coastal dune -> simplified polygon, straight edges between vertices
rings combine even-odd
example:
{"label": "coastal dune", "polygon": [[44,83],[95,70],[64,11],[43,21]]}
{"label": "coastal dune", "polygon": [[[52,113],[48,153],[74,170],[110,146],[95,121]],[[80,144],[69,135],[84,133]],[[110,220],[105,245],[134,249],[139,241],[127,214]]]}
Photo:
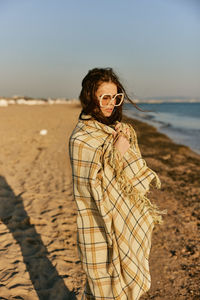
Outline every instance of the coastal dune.
{"label": "coastal dune", "polygon": [[[56,300],[67,299],[80,299],[85,281],[85,276],[82,270],[76,247],[76,205],[73,199],[72,188],[71,169],[68,152],[68,139],[77,122],[81,107],[76,103],[69,104],[29,106],[23,105],[13,105],[0,108],[0,252],[0,299],[15,299],[34,300],[52,299]],[[152,285],[150,291],[140,299],[199,299],[200,294],[199,289],[199,248],[200,244],[198,230],[200,225],[199,218],[199,207],[200,185],[199,181],[200,167],[200,156],[187,147],[173,143],[166,135],[160,133],[153,127],[142,122],[128,118],[124,115],[123,120],[131,123],[136,131],[141,152],[149,167],[156,171],[162,182],[161,190],[152,190],[148,197],[162,209],[168,209],[168,214],[164,216],[164,225],[154,227],[150,260],[150,267],[152,278]]]}

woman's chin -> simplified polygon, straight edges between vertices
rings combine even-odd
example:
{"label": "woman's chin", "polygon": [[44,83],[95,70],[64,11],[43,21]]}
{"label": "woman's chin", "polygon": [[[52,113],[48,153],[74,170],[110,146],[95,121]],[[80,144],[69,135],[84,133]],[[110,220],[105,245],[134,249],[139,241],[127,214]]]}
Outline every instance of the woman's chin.
{"label": "woman's chin", "polygon": [[111,116],[113,111],[108,112],[110,111],[106,111],[102,113],[105,115],[103,116],[110,117]]}

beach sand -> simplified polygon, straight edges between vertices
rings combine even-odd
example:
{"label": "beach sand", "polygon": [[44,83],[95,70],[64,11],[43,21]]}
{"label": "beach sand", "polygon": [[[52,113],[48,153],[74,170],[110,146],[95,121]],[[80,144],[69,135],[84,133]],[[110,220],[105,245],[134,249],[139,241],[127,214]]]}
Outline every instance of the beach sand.
{"label": "beach sand", "polygon": [[[71,170],[68,153],[68,139],[77,121],[80,110],[79,104],[41,105],[36,106],[14,105],[0,108],[0,254],[0,299],[7,299],[42,300],[81,299],[85,280],[85,276],[81,268],[76,246],[76,205],[73,200],[72,189]],[[162,190],[152,190],[148,197],[161,208],[168,210],[168,214],[164,216],[164,225],[156,226],[153,233],[150,261],[150,267],[152,278],[152,285],[150,291],[140,299],[199,299],[200,295],[199,237],[198,230],[200,226],[199,215],[200,177],[200,156],[185,146],[175,144],[165,135],[160,133],[153,127],[142,122],[124,117],[124,121],[131,122],[136,130],[142,155],[149,167],[156,171],[162,182]],[[48,130],[46,134],[39,134],[42,129]]]}

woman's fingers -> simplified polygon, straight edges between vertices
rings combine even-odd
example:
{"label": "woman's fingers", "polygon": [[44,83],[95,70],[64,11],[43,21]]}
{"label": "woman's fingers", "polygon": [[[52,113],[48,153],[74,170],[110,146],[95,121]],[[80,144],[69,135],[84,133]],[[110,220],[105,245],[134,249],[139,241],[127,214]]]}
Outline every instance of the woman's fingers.
{"label": "woman's fingers", "polygon": [[128,128],[126,128],[126,133],[129,137],[130,139],[130,129]]}
{"label": "woman's fingers", "polygon": [[117,130],[118,131],[121,127],[121,123],[119,123],[115,126],[115,130]]}
{"label": "woman's fingers", "polygon": [[130,137],[130,128],[126,126],[123,127],[123,131],[121,123],[118,123],[115,127],[115,131],[111,134],[113,134],[114,143],[120,151],[122,153],[128,149],[130,145],[129,141]]}
{"label": "woman's fingers", "polygon": [[115,126],[115,130],[118,132],[123,131],[130,136],[130,129],[127,127],[123,128],[123,129],[122,131],[122,127],[121,123],[119,123]]}

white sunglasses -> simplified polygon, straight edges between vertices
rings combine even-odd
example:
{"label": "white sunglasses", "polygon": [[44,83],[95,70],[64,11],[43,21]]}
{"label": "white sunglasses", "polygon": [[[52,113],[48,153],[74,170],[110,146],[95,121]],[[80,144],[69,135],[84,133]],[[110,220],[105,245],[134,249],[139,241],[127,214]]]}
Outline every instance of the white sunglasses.
{"label": "white sunglasses", "polygon": [[122,103],[124,99],[124,93],[120,93],[116,94],[116,95],[112,97],[112,94],[104,94],[99,97],[100,101],[100,105],[101,107],[105,107],[109,106],[112,101],[115,101],[114,106],[120,106]]}

